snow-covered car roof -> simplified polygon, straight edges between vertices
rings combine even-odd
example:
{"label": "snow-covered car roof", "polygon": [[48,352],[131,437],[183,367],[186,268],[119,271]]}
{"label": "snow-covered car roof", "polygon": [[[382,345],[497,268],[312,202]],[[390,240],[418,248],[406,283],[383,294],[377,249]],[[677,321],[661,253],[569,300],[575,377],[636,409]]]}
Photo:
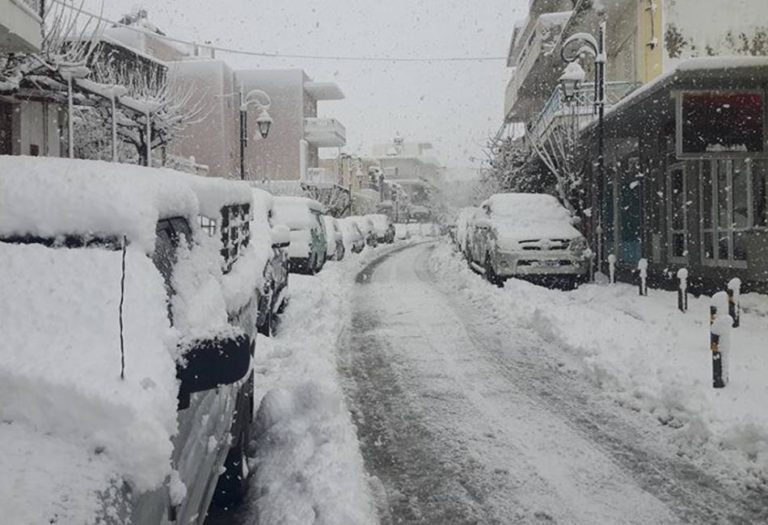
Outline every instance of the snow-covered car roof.
{"label": "snow-covered car roof", "polygon": [[384,228],[386,229],[391,221],[387,215],[383,214],[372,214],[368,216],[373,222],[374,226],[378,228]]}
{"label": "snow-covered car roof", "polygon": [[188,183],[197,196],[199,203],[199,213],[207,217],[214,218],[219,216],[223,207],[230,205],[252,204],[252,189],[247,182],[220,178],[184,174],[178,173],[183,180]]}
{"label": "snow-covered car roof", "polygon": [[324,207],[318,202],[311,199],[300,197],[275,197],[273,211],[273,219],[276,224],[281,224],[287,226],[292,229],[301,229],[310,226],[314,220],[310,211],[324,212]]}
{"label": "snow-covered car roof", "polygon": [[297,197],[279,196],[275,198],[274,202],[276,206],[290,206],[305,205],[311,210],[316,211],[321,213],[325,213],[325,207],[319,202],[313,199],[302,197]]}
{"label": "snow-covered car roof", "polygon": [[87,160],[15,156],[0,156],[0,237],[29,236],[52,238],[67,235],[89,235],[99,237],[126,236],[130,242],[139,244],[146,253],[153,252],[157,219],[180,216],[190,218],[197,216],[199,207],[197,198],[185,181],[188,176],[172,170]]}
{"label": "snow-covered car roof", "polygon": [[571,217],[569,213],[554,196],[547,194],[519,193],[504,193],[493,195],[480,205],[485,209],[489,209],[492,215],[502,217],[506,220],[517,220],[529,222],[535,221],[540,222],[566,222],[570,224]]}

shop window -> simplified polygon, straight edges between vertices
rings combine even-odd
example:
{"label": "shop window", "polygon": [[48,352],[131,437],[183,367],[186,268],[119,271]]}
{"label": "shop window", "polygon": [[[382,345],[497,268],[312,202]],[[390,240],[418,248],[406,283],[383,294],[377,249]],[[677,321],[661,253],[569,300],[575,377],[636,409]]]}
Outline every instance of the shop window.
{"label": "shop window", "polygon": [[[715,264],[723,266],[744,266],[746,262],[745,232],[755,224],[754,213],[756,208],[753,193],[753,163],[747,160],[727,160],[703,161],[700,172],[700,219],[703,251],[702,259],[705,264]],[[765,215],[765,204],[762,204],[761,214]],[[763,203],[766,198],[763,190]],[[766,183],[762,181],[763,189]]]}
{"label": "shop window", "polygon": [[757,153],[763,153],[765,148],[764,123],[764,105],[763,94],[759,92],[741,92],[693,91],[681,93],[678,103],[677,151],[679,155],[701,157],[726,153],[747,155]]}

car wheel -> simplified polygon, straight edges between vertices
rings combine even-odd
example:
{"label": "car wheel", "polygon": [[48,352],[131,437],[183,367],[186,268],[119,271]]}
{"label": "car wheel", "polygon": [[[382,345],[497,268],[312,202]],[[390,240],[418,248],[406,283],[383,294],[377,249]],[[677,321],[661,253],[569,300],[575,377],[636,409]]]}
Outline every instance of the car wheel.
{"label": "car wheel", "polygon": [[273,309],[273,306],[270,300],[268,307],[269,309],[266,315],[266,317],[262,325],[257,328],[258,333],[267,337],[272,337],[276,331],[277,323],[277,316]]}
{"label": "car wheel", "polygon": [[226,507],[240,503],[244,498],[248,490],[250,473],[247,462],[247,449],[250,438],[250,426],[246,424],[240,433],[238,444],[229,451],[224,466],[225,471],[219,478],[217,484],[214,499],[215,504],[220,507]]}
{"label": "car wheel", "polygon": [[488,282],[499,287],[503,287],[504,280],[497,275],[493,266],[492,261],[490,254],[486,254],[485,263],[485,276]]}

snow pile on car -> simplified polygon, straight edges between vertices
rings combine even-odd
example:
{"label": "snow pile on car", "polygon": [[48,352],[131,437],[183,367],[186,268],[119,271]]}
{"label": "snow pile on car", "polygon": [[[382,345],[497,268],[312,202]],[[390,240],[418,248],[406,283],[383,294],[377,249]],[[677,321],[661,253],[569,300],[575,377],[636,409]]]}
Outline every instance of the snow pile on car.
{"label": "snow pile on car", "polygon": [[303,229],[309,227],[314,221],[310,210],[314,210],[323,212],[323,208],[321,204],[311,199],[299,197],[278,197],[274,199],[273,219],[275,224],[281,224],[287,226],[292,230]]}
{"label": "snow pile on car", "polygon": [[[0,456],[0,507],[9,523],[46,523],[57,518],[62,523],[90,523],[102,505],[96,490],[108,490],[110,479],[119,488],[126,479],[138,493],[159,487],[171,470],[172,437],[176,432],[177,380],[170,342],[163,282],[154,265],[138,246],[128,246],[126,257],[124,320],[125,379],[120,379],[121,365],[119,312],[122,251],[93,248],[50,248],[37,244],[0,244],[0,258],[4,265],[0,277],[0,315],[4,327],[0,345],[0,446],[3,452]],[[13,508],[18,514],[7,514]]]}
{"label": "snow pile on car", "polygon": [[764,483],[768,476],[768,414],[764,409],[768,393],[768,362],[765,358],[764,345],[768,335],[764,320],[768,307],[768,297],[749,294],[742,296],[749,312],[742,316],[741,326],[731,334],[730,383],[724,390],[712,389],[711,353],[709,347],[709,297],[690,298],[688,313],[677,311],[676,293],[650,289],[649,296],[639,298],[636,287],[624,284],[608,285],[586,285],[570,293],[547,289],[516,279],[507,281],[502,291],[492,287],[466,268],[465,264],[448,246],[440,246],[435,252],[430,264],[445,283],[458,289],[474,305],[498,316],[532,328],[544,339],[563,349],[562,357],[622,405],[651,415],[662,425],[669,428],[680,452],[697,458],[704,450],[724,457],[737,468],[723,474],[740,483]]}
{"label": "snow pile on car", "polygon": [[482,204],[483,207],[488,207],[494,217],[502,218],[508,221],[535,222],[570,222],[570,215],[554,196],[543,194],[508,193],[493,195]]}
{"label": "snow pile on car", "polygon": [[181,177],[158,177],[158,174],[177,174],[174,170],[145,168],[138,166],[97,161],[15,156],[0,156],[0,237],[21,236],[25,235],[50,238],[76,233],[105,237],[125,235],[133,243],[140,245],[146,253],[151,253],[154,247],[155,227],[161,211],[164,217],[196,215],[198,205],[194,195]]}

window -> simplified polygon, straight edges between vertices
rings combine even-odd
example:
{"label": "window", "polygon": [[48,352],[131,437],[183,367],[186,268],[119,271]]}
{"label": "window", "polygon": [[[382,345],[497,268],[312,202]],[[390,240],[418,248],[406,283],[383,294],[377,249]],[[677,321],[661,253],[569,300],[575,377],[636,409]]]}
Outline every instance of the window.
{"label": "window", "polygon": [[697,91],[681,93],[678,103],[678,124],[677,151],[679,155],[684,155],[701,157],[721,153],[742,154],[746,156],[751,153],[763,153],[765,148],[764,117],[764,109],[763,94],[759,92],[738,92]]}
{"label": "window", "polygon": [[688,195],[685,177],[685,169],[681,164],[670,169],[668,173],[667,182],[668,249],[670,260],[681,262],[687,261],[688,253],[687,211],[688,205]]}
{"label": "window", "polygon": [[[700,198],[702,243],[703,247],[702,263],[725,266],[746,266],[745,232],[755,224],[754,210],[759,210],[758,221],[765,222],[765,176],[762,172],[762,165],[755,166],[751,160],[732,159],[726,160],[702,161],[700,172]],[[761,181],[755,189],[762,203],[756,201],[753,195],[753,171]]]}

